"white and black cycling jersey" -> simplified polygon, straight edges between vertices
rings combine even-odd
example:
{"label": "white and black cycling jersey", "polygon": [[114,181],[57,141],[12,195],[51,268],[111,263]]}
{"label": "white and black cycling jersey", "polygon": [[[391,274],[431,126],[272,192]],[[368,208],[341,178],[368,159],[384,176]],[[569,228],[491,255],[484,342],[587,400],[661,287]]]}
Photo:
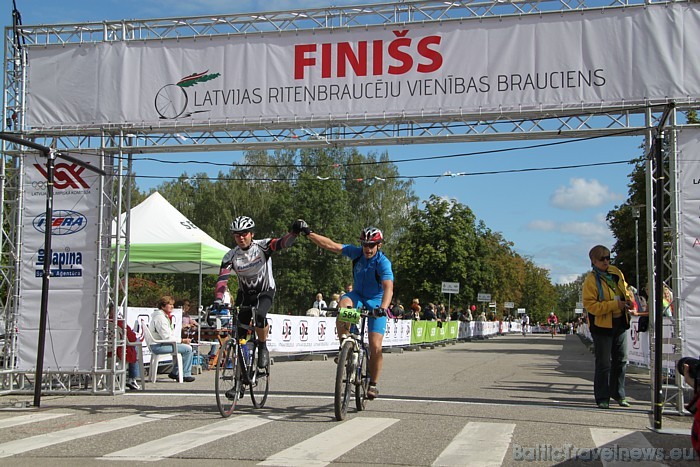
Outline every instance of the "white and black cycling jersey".
{"label": "white and black cycling jersey", "polygon": [[275,289],[275,283],[273,275],[271,253],[292,245],[296,237],[290,233],[282,237],[257,240],[252,240],[250,247],[244,250],[237,246],[230,250],[223,258],[215,291],[215,299],[221,299],[225,290],[230,274],[234,273],[238,278],[239,294],[251,295]]}

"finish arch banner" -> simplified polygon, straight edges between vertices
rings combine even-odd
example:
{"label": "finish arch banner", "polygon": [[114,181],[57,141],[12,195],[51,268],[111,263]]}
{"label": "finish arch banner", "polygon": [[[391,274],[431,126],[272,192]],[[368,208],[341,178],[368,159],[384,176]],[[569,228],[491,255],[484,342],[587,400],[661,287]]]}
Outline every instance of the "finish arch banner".
{"label": "finish arch banner", "polygon": [[354,121],[412,116],[558,110],[696,100],[700,93],[700,62],[696,56],[700,46],[700,5],[693,3],[670,3],[618,8],[395,25],[209,37],[28,46],[28,125],[34,128],[116,126],[126,124],[166,126],[189,124],[271,124],[284,121]]}
{"label": "finish arch banner", "polygon": [[700,295],[697,290],[700,285],[700,218],[698,214],[700,210],[700,156],[700,130],[693,128],[685,128],[678,134],[678,154],[677,159],[680,196],[679,217],[679,246],[680,254],[678,260],[680,270],[679,291],[676,291],[675,312],[676,319],[681,319],[681,334],[683,338],[683,356],[698,358],[700,354]]}

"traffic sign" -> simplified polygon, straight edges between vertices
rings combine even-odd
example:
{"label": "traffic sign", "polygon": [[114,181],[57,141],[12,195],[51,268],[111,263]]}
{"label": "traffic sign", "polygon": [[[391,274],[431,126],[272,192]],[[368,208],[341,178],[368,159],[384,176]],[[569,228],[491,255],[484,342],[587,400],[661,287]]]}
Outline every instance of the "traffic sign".
{"label": "traffic sign", "polygon": [[460,284],[457,282],[442,282],[442,293],[453,294],[458,294],[459,292]]}
{"label": "traffic sign", "polygon": [[477,297],[477,301],[482,302],[490,302],[491,300],[491,294],[482,293],[478,293]]}
{"label": "traffic sign", "polygon": [[526,309],[524,308],[518,308],[517,311],[518,314],[524,314],[526,313]]}
{"label": "traffic sign", "polygon": [[510,309],[514,308],[514,302],[505,302],[504,304],[504,308],[506,308]]}

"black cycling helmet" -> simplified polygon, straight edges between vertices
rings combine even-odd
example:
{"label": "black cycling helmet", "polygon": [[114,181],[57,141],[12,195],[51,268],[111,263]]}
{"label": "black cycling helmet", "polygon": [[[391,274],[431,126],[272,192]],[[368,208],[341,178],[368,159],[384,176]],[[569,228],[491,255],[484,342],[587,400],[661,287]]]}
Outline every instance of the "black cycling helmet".
{"label": "black cycling helmet", "polygon": [[364,245],[373,245],[378,244],[383,242],[383,235],[380,229],[373,227],[366,227],[362,232],[360,236],[360,242]]}
{"label": "black cycling helmet", "polygon": [[239,232],[244,232],[253,231],[255,228],[255,224],[253,220],[249,217],[245,216],[239,216],[232,221],[230,225],[230,231],[234,233]]}

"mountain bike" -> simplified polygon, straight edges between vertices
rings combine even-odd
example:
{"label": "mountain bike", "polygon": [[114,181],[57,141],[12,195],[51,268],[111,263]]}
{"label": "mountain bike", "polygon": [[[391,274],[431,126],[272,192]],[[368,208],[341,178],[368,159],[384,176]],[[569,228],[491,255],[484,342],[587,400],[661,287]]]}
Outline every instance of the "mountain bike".
{"label": "mountain bike", "polygon": [[[229,336],[219,349],[215,372],[215,391],[218,410],[224,418],[229,417],[235,409],[238,401],[245,396],[246,387],[249,389],[252,402],[255,409],[264,407],[269,393],[270,371],[270,361],[265,368],[258,368],[257,364],[258,342],[254,326],[249,323],[245,324],[240,322],[238,318],[241,311],[247,309],[251,311],[251,317],[255,316],[255,307],[246,307],[240,306],[231,310],[231,318],[225,326],[229,329]],[[248,334],[250,338],[246,341]]]}
{"label": "mountain bike", "polygon": [[354,393],[357,412],[365,409],[367,401],[367,391],[370,381],[369,367],[370,353],[368,347],[365,343],[364,338],[366,331],[366,322],[368,317],[378,317],[385,316],[385,311],[380,308],[374,309],[360,308],[342,308],[330,311],[328,316],[336,316],[337,320],[351,324],[350,333],[346,335],[340,336],[341,342],[337,363],[334,403],[335,416],[338,421],[345,420],[352,393]]}

